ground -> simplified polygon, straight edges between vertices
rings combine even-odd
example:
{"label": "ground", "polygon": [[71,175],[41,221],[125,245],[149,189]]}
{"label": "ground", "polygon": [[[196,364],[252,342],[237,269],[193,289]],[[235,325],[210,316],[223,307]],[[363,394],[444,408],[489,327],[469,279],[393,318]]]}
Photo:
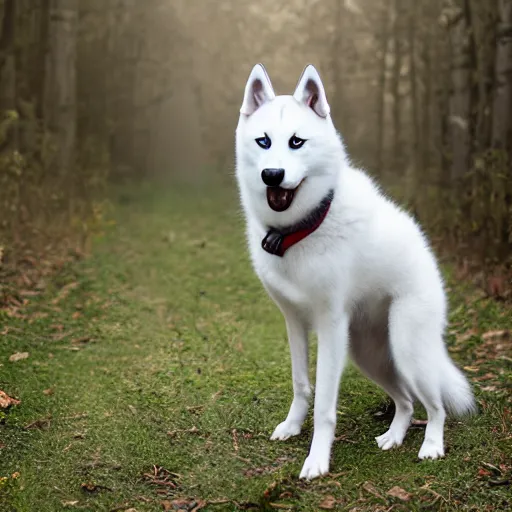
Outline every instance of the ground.
{"label": "ground", "polygon": [[[0,413],[0,507],[1,511],[120,510],[140,511],[175,510],[313,510],[328,509],[362,511],[395,510],[509,510],[511,506],[512,424],[510,397],[512,370],[511,340],[512,314],[508,306],[485,298],[470,286],[459,283],[445,266],[452,313],[447,337],[453,357],[472,379],[480,408],[480,414],[465,421],[450,419],[446,429],[446,459],[419,462],[417,457],[424,431],[420,421],[410,430],[402,447],[389,452],[379,450],[374,438],[385,431],[390,420],[386,396],[351,367],[346,371],[340,392],[337,431],[329,476],[306,484],[297,478],[309,446],[313,424],[310,416],[301,435],[281,443],[268,440],[275,426],[285,418],[292,395],[289,356],[283,320],[254,275],[248,257],[237,195],[233,188],[162,186],[133,188],[116,195],[112,215],[114,222],[95,238],[91,256],[80,262],[67,265],[51,282],[21,293],[23,304],[0,311],[0,389],[21,402]],[[425,418],[418,408],[415,418]]]}

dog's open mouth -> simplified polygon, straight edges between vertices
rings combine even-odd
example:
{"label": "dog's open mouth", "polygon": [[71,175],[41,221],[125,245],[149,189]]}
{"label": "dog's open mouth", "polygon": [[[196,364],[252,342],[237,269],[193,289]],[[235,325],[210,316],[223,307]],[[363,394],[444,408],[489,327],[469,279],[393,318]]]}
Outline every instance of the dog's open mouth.
{"label": "dog's open mouth", "polygon": [[292,189],[285,189],[281,187],[267,187],[267,202],[271,209],[277,212],[283,212],[289,208],[294,198],[296,193],[304,180],[302,180],[296,188]]}

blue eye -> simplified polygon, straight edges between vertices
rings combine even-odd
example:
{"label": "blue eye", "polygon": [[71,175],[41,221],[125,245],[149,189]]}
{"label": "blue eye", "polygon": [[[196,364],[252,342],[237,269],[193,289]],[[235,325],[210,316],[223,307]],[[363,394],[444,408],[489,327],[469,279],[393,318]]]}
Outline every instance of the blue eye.
{"label": "blue eye", "polygon": [[256,143],[262,148],[265,149],[269,149],[271,146],[271,140],[266,133],[265,133],[264,137],[262,137],[255,139]]}
{"label": "blue eye", "polygon": [[306,141],[306,139],[302,139],[294,135],[289,140],[289,147],[292,149],[298,149],[302,147]]}

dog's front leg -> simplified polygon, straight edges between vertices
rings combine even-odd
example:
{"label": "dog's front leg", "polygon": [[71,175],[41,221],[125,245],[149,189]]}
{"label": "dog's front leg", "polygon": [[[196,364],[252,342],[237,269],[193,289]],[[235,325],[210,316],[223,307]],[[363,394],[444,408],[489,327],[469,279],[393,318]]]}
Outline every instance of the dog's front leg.
{"label": "dog's front leg", "polygon": [[287,332],[291,354],[293,387],[294,397],[286,420],[278,425],[271,436],[271,440],[284,440],[299,434],[308,411],[311,392],[311,388],[308,373],[308,329],[304,322],[296,312],[282,309],[286,322]]}
{"label": "dog's front leg", "polygon": [[318,348],[314,411],[314,432],[309,454],[306,459],[299,478],[312,479],[325,474],[329,471],[330,454],[335,432],[338,391],[341,376],[346,359],[348,343],[348,315],[344,314],[339,318],[326,317],[322,319],[318,326]]}

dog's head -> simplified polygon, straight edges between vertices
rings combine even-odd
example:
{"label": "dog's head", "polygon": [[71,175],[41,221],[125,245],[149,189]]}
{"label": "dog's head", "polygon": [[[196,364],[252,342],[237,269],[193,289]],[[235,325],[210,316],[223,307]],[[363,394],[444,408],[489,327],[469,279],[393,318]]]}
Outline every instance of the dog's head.
{"label": "dog's head", "polygon": [[334,186],[341,163],[340,159],[342,144],[334,127],[330,115],[330,109],[322,82],[318,73],[312,65],[306,67],[292,96],[276,96],[267,73],[262,65],[258,64],[253,69],[247,82],[236,135],[237,175],[243,199],[262,222],[274,226],[285,225],[298,221],[307,212],[316,206]]}

